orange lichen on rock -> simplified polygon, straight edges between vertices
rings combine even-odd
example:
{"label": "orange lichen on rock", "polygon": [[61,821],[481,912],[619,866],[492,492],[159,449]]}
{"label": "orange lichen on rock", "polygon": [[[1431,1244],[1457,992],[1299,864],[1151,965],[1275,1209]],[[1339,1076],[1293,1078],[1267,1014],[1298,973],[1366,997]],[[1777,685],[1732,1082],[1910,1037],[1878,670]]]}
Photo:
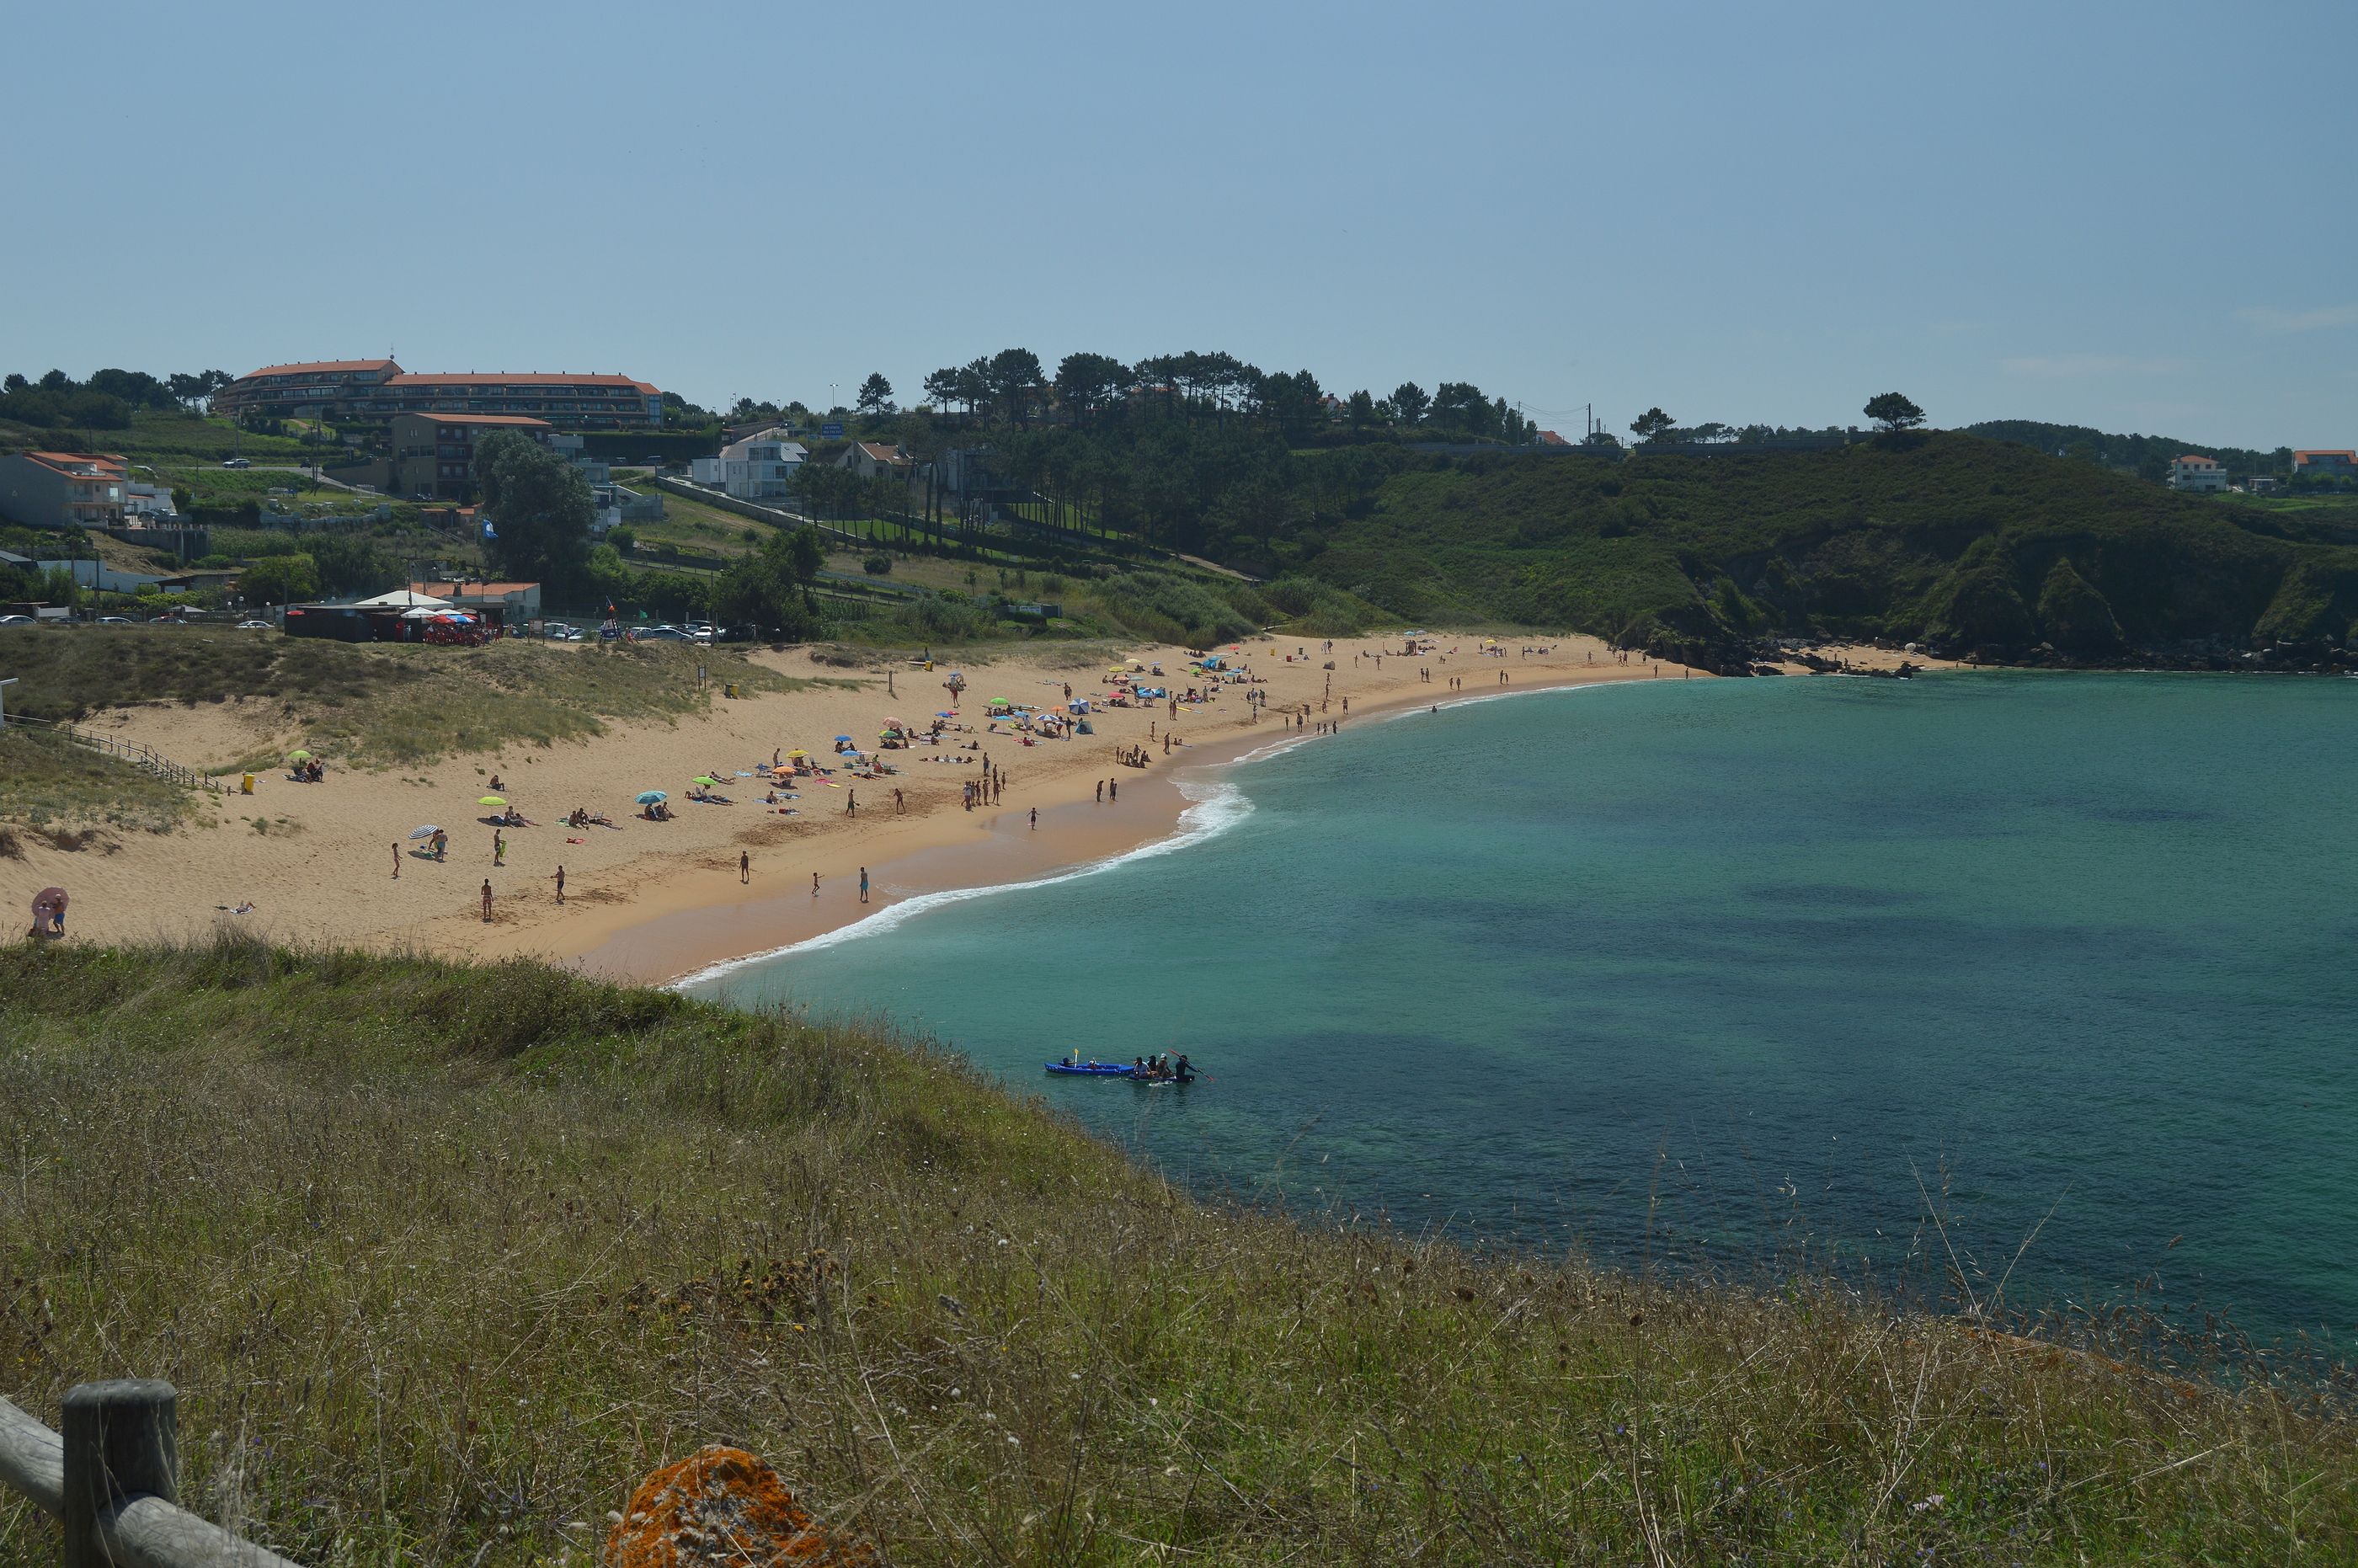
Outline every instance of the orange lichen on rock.
{"label": "orange lichen on rock", "polygon": [[638,1485],[609,1538],[606,1559],[609,1568],[765,1568],[771,1565],[837,1565],[840,1568],[871,1568],[882,1560],[865,1544],[828,1530],[798,1507],[774,1470],[755,1455],[740,1449],[714,1444],[682,1461],[654,1471]]}

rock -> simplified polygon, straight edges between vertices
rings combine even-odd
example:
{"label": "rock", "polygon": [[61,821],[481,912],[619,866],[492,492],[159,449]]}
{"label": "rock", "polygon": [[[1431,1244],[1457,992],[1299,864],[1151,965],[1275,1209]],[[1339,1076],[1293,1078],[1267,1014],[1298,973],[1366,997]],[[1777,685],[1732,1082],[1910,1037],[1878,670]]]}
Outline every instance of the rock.
{"label": "rock", "polygon": [[797,1506],[775,1471],[750,1452],[713,1444],[681,1461],[655,1471],[639,1483],[610,1533],[605,1558],[608,1568],[783,1568],[788,1565],[828,1565],[832,1568],[875,1568],[882,1560],[867,1545],[819,1524]]}

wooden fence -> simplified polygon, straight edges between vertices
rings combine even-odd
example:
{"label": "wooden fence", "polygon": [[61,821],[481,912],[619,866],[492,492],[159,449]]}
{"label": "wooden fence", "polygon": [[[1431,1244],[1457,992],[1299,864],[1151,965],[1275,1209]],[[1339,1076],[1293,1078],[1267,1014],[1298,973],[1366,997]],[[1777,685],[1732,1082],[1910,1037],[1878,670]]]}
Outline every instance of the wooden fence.
{"label": "wooden fence", "polygon": [[41,719],[18,715],[6,718],[6,725],[35,725],[81,745],[116,757],[156,776],[184,787],[218,792],[222,786],[214,780],[166,757],[143,743],[118,739],[61,721]]}
{"label": "wooden fence", "polygon": [[63,1433],[53,1432],[5,1398],[0,1398],[0,1484],[18,1491],[63,1525],[62,1563],[69,1568],[297,1568],[288,1560],[219,1528],[178,1506],[177,1394],[171,1384],[149,1379],[80,1384],[66,1394],[62,1412]]}

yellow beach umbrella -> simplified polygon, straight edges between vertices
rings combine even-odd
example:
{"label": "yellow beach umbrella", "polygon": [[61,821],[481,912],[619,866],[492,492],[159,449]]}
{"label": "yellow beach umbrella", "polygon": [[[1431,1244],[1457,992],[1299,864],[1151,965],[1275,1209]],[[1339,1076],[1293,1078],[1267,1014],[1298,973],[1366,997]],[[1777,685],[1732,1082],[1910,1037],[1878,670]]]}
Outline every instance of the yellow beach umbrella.
{"label": "yellow beach umbrella", "polygon": [[479,797],[478,804],[485,806],[505,806],[507,802],[504,797],[494,795]]}

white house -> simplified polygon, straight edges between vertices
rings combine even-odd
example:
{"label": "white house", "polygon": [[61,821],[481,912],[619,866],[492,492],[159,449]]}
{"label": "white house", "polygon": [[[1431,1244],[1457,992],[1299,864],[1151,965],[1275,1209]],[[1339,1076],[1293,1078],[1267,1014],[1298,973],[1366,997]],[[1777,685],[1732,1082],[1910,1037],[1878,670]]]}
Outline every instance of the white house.
{"label": "white house", "polygon": [[838,466],[850,469],[863,481],[882,475],[906,479],[914,465],[897,444],[859,441],[852,443],[838,460]]}
{"label": "white house", "polygon": [[[698,460],[695,469],[715,464],[717,483],[732,498],[751,500],[784,498],[792,493],[795,473],[808,454],[804,445],[787,438],[781,428],[773,427],[727,445],[717,460]],[[701,482],[710,482],[700,472],[694,476]]]}
{"label": "white house", "polygon": [[2170,464],[2169,487],[2182,491],[2218,492],[2226,489],[2226,472],[2218,460],[2189,453],[2177,458]]}

